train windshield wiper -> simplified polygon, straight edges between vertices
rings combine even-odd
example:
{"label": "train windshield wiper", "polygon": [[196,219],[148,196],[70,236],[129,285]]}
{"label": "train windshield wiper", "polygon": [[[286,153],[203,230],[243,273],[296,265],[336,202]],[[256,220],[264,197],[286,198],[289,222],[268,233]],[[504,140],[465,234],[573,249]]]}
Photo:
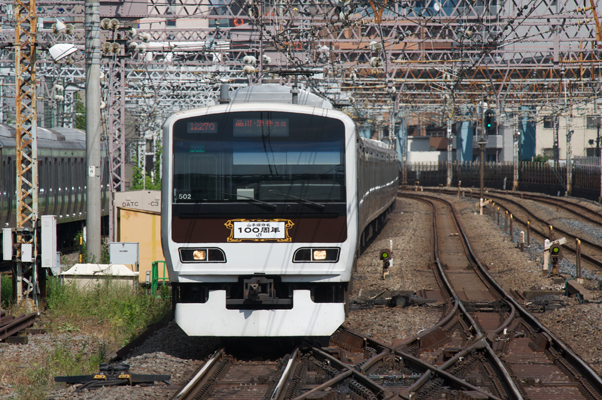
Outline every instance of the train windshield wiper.
{"label": "train windshield wiper", "polygon": [[268,192],[276,193],[285,197],[286,197],[298,200],[304,203],[315,206],[321,209],[324,209],[325,207],[324,205],[310,200],[301,198],[296,196],[286,194],[273,190],[268,190]]}
{"label": "train windshield wiper", "polygon": [[252,197],[245,196],[243,195],[230,193],[228,192],[224,192],[220,191],[221,194],[225,194],[231,196],[241,197],[249,200],[256,203],[266,205],[274,209],[276,209],[277,206],[275,204],[256,199]]}

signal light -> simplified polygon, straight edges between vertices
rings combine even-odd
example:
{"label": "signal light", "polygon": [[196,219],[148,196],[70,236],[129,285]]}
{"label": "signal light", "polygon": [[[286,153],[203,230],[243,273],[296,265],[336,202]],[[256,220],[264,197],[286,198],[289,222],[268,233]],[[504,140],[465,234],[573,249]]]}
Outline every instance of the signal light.
{"label": "signal light", "polygon": [[392,262],[391,257],[391,252],[387,249],[385,249],[380,251],[379,257],[383,262],[383,271],[382,278],[385,279],[389,274],[389,266],[390,268]]}
{"label": "signal light", "polygon": [[558,263],[560,258],[561,250],[560,246],[555,246],[550,249],[550,251],[551,259],[552,263],[556,264]]}
{"label": "signal light", "polygon": [[485,130],[487,135],[492,135],[496,134],[496,128],[495,113],[493,109],[487,109],[484,114],[484,122]]}

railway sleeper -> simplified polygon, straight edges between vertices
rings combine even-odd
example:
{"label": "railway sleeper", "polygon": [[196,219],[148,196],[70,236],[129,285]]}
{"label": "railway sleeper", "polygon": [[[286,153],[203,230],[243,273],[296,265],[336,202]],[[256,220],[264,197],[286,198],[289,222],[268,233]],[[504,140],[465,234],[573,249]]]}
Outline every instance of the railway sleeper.
{"label": "railway sleeper", "polygon": [[531,341],[529,342],[529,346],[533,351],[537,352],[541,352],[545,351],[548,346],[550,339],[548,335],[544,333],[537,333],[531,336]]}
{"label": "railway sleeper", "polygon": [[593,399],[598,400],[602,400],[602,395],[590,385],[586,378],[569,363],[566,358],[563,357],[560,352],[555,349],[550,347],[547,352],[549,356],[551,356],[555,365],[566,374],[577,382],[578,382],[581,393],[587,394],[587,397]]}
{"label": "railway sleeper", "polygon": [[449,333],[440,328],[438,328],[433,331],[420,338],[420,345],[423,350],[431,350],[436,348],[452,340]]}
{"label": "railway sleeper", "polygon": [[331,338],[331,343],[339,347],[352,353],[358,353],[364,351],[364,346],[365,342],[361,337],[354,335],[350,333],[345,330],[339,329],[334,334]]}
{"label": "railway sleeper", "polygon": [[463,302],[463,303],[468,312],[499,312],[503,310],[508,308],[504,303],[498,300],[493,302],[473,302],[467,301]]}

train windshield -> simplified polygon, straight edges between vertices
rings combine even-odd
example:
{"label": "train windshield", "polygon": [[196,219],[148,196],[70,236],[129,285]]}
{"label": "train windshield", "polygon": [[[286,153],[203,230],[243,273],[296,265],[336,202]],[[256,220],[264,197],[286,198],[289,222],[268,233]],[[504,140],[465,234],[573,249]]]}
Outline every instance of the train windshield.
{"label": "train windshield", "polygon": [[305,201],[320,203],[345,202],[345,126],[340,120],[319,116],[281,112],[257,111],[206,115],[178,121],[173,126],[174,184],[173,203],[252,201],[271,203]]}

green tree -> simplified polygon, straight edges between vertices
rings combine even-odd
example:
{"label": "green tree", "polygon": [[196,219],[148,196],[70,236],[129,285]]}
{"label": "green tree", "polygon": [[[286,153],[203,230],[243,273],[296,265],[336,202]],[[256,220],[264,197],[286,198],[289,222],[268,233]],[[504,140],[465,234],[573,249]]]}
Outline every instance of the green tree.
{"label": "green tree", "polygon": [[161,190],[161,175],[162,153],[162,147],[158,139],[156,147],[155,156],[156,161],[153,167],[154,178],[149,174],[144,174],[143,167],[140,167],[138,161],[138,153],[134,159],[135,165],[133,168],[133,172],[132,183],[129,190],[140,190],[144,189],[149,190]]}
{"label": "green tree", "polygon": [[75,128],[77,129],[86,130],[86,109],[84,104],[79,93],[76,93],[76,102],[75,106],[76,110],[75,123]]}
{"label": "green tree", "polygon": [[533,162],[544,163],[548,161],[549,159],[549,157],[540,155],[536,155],[533,159]]}

